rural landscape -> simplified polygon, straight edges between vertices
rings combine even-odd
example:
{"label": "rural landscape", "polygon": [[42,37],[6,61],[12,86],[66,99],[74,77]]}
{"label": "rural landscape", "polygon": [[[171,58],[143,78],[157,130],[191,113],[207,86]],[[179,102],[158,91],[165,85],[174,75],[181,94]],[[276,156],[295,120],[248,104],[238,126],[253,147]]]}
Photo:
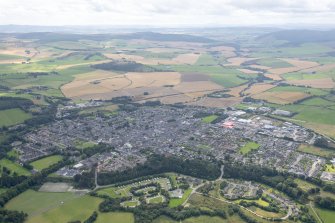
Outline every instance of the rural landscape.
{"label": "rural landscape", "polygon": [[269,26],[231,27],[182,27],[176,28],[118,27],[114,28],[73,26],[28,26],[4,25],[0,25],[0,222],[7,223],[247,223],[335,223],[335,29],[304,29]]}

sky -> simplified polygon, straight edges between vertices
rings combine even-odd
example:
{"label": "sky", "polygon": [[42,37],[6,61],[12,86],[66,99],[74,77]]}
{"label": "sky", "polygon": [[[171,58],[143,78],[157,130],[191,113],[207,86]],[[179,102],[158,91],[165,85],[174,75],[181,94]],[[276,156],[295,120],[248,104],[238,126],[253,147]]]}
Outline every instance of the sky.
{"label": "sky", "polygon": [[84,25],[149,26],[235,26],[264,25],[311,24],[335,25],[335,0],[0,0],[0,24],[37,25],[57,26],[68,25]]}

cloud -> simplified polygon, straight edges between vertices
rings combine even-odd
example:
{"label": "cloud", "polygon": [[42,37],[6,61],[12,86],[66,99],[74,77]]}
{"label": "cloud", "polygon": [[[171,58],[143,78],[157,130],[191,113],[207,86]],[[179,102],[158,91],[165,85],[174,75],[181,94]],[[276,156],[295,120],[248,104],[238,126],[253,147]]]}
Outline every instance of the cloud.
{"label": "cloud", "polygon": [[205,0],[200,1],[188,0],[77,0],[33,0],[27,1],[17,0],[3,1],[0,1],[0,24],[57,25],[136,25],[170,25],[174,26],[183,25],[205,25],[209,24],[220,25],[258,25],[295,23],[315,23],[313,22],[332,24],[335,19],[335,5],[334,0]]}

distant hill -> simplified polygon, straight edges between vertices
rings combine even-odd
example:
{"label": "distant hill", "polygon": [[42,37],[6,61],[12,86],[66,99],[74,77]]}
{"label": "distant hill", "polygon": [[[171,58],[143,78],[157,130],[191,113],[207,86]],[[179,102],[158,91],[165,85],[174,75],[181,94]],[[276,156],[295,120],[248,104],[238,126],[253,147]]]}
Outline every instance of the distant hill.
{"label": "distant hill", "polygon": [[178,41],[189,42],[210,43],[216,41],[205,37],[183,34],[167,34],[152,32],[139,32],[127,34],[122,34],[118,35],[112,34],[76,34],[64,33],[42,32],[33,32],[31,33],[24,33],[0,34],[0,36],[14,36],[20,39],[35,39],[42,43],[52,42],[57,41],[75,41],[83,39],[99,41],[114,39],[124,39],[128,40],[135,39],[141,39],[153,41]]}
{"label": "distant hill", "polygon": [[114,36],[114,38],[121,39],[141,39],[155,41],[175,41],[192,42],[196,42],[205,43],[214,42],[214,40],[204,37],[191,35],[183,34],[165,34],[153,32],[136,32],[138,33],[128,34],[118,35]]}
{"label": "distant hill", "polygon": [[265,41],[270,40],[282,40],[297,44],[312,42],[326,42],[335,41],[335,30],[326,31],[308,30],[284,30],[280,31],[274,32],[260,36],[256,39]]}

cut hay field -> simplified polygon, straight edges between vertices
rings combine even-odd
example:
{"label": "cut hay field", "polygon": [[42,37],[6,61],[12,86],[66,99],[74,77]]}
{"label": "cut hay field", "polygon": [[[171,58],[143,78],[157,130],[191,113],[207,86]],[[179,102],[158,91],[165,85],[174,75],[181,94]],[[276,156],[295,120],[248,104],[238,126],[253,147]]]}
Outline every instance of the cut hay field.
{"label": "cut hay field", "polygon": [[14,171],[15,172],[19,175],[21,175],[28,176],[32,174],[28,171],[28,170],[24,168],[19,164],[10,160],[4,158],[0,160],[0,164],[1,168],[0,172],[2,172],[2,167],[5,167],[13,172],[11,173],[12,175]]}
{"label": "cut hay field", "polygon": [[273,88],[267,91],[272,92],[303,92],[303,93],[312,95],[319,96],[328,94],[328,92],[320,89],[310,88],[294,86],[278,86],[274,88]]}
{"label": "cut hay field", "polygon": [[309,95],[302,92],[272,92],[268,91],[270,92],[265,92],[258,94],[253,95],[252,97],[256,99],[264,100],[268,102],[277,104],[281,104],[281,105],[294,103],[296,101],[309,97]]}
{"label": "cut hay field", "polygon": [[330,89],[335,87],[335,83],[332,78],[323,78],[319,79],[313,79],[295,80],[291,80],[287,81],[289,84],[301,86],[306,86],[314,88],[326,89]]}
{"label": "cut hay field", "polygon": [[252,95],[261,93],[275,87],[275,85],[264,83],[260,83],[258,84],[253,84],[251,87],[244,91],[244,94],[248,95]]}
{"label": "cut hay field", "polygon": [[27,113],[22,110],[18,108],[16,108],[12,109],[0,110],[0,127],[6,126],[10,126],[22,123],[26,120],[30,119],[32,116],[31,114]]}
{"label": "cut hay field", "polygon": [[34,168],[36,170],[40,171],[58,162],[62,160],[62,156],[58,155],[52,155],[54,156],[49,156],[35,161],[31,163],[30,163]]}

